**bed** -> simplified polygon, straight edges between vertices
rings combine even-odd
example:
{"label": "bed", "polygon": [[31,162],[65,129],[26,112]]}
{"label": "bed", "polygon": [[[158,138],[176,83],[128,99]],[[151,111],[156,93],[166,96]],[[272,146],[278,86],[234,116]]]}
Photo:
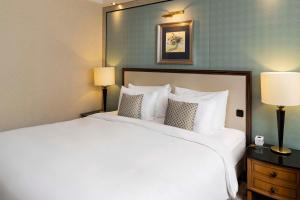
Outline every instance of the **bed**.
{"label": "bed", "polygon": [[143,85],[159,85],[167,83],[199,90],[217,91],[227,88],[230,92],[226,122],[226,128],[216,131],[213,135],[197,134],[189,131],[152,122],[118,116],[115,112],[96,114],[82,119],[15,130],[0,133],[0,200],[97,200],[101,199],[108,200],[170,200],[229,199],[235,197],[238,189],[237,178],[238,171],[245,150],[245,146],[251,138],[251,72],[245,72],[186,70],[164,70],[123,68],[123,84],[132,83]]}

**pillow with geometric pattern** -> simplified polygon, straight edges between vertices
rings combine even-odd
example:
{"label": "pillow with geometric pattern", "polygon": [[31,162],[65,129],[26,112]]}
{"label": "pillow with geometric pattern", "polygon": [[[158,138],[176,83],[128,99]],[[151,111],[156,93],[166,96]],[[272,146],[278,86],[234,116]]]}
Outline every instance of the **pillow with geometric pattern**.
{"label": "pillow with geometric pattern", "polygon": [[123,93],[118,112],[118,115],[121,116],[132,118],[141,119],[141,111],[143,99],[144,94],[136,95],[131,95]]}
{"label": "pillow with geometric pattern", "polygon": [[194,122],[198,107],[198,103],[190,103],[177,101],[170,99],[168,99],[168,105],[165,119],[164,124],[167,125],[184,129],[193,131]]}
{"label": "pillow with geometric pattern", "polygon": [[155,107],[158,94],[159,93],[155,91],[151,92],[145,92],[135,89],[127,88],[123,86],[122,87],[120,92],[119,105],[118,103],[119,107],[122,99],[122,95],[124,94],[133,95],[143,95],[143,99],[141,109],[141,119],[144,120],[153,120],[155,116]]}
{"label": "pillow with geometric pattern", "polygon": [[228,90],[215,92],[205,92],[197,91],[189,89],[177,87],[175,87],[175,95],[178,96],[183,96],[187,98],[202,98],[208,100],[216,101],[216,109],[213,111],[212,116],[213,116],[211,125],[210,129],[217,129],[224,128],[225,124],[227,109],[227,104],[228,100],[229,92]]}
{"label": "pillow with geometric pattern", "polygon": [[200,133],[204,131],[206,133],[211,133],[214,121],[213,122],[214,117],[214,113],[216,108],[217,102],[215,99],[205,99],[201,97],[194,97],[181,95],[177,95],[171,94],[170,96],[169,94],[169,99],[176,101],[184,102],[189,103],[197,103],[198,107],[194,121],[194,124],[193,131],[197,133]]}

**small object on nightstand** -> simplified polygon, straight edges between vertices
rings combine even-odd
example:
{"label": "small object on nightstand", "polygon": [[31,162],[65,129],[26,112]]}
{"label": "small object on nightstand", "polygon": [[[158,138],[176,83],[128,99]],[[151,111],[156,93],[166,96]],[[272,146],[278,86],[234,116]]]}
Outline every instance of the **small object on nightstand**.
{"label": "small object on nightstand", "polygon": [[96,110],[94,111],[87,112],[85,113],[81,113],[80,116],[82,118],[87,117],[87,116],[102,112],[104,111],[100,110]]}
{"label": "small object on nightstand", "polygon": [[264,137],[262,136],[256,136],[255,139],[255,144],[258,146],[263,146],[264,144]]}
{"label": "small object on nightstand", "polygon": [[258,146],[254,145],[250,145],[247,149],[247,187],[248,191],[247,198],[248,200],[253,199],[253,195],[257,194],[261,195],[275,199],[284,200],[300,200],[300,150],[293,150],[293,154],[287,156],[275,154],[271,151],[271,145]]}

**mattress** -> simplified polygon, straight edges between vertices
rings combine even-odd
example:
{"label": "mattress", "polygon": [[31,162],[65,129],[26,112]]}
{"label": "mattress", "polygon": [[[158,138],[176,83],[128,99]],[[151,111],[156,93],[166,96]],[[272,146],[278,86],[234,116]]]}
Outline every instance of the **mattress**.
{"label": "mattress", "polygon": [[236,166],[243,157],[246,149],[246,134],[242,131],[234,129],[224,128],[225,129],[216,130],[208,137],[214,138],[214,139],[219,141],[230,150],[232,156],[234,161],[234,162]]}
{"label": "mattress", "polygon": [[[235,165],[237,165],[244,155],[246,147],[246,133],[242,131],[235,129],[227,128],[223,128],[225,129],[214,130],[207,132],[209,131],[202,131],[204,132],[202,133],[207,135],[213,139],[219,141],[230,150],[232,156],[234,161]],[[164,122],[164,118],[157,118],[152,122],[163,124]],[[114,112],[108,112],[108,114],[113,115],[117,115],[117,111],[112,111]]]}

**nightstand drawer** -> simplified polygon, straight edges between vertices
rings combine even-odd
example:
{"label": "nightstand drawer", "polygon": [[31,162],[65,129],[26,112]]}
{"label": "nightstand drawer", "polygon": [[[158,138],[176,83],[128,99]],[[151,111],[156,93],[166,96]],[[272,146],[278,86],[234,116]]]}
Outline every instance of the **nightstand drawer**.
{"label": "nightstand drawer", "polygon": [[255,177],[259,177],[265,181],[274,184],[281,186],[285,186],[288,185],[296,187],[298,183],[298,172],[294,170],[290,170],[286,168],[283,168],[279,167],[269,164],[257,161],[253,160],[255,161],[252,161],[252,168],[253,172],[252,172]]}
{"label": "nightstand drawer", "polygon": [[297,190],[274,185],[270,183],[268,183],[256,178],[254,178],[253,183],[253,189],[260,191],[261,193],[265,193],[270,196],[277,199],[277,198],[282,199],[296,199],[297,197]]}
{"label": "nightstand drawer", "polygon": [[270,149],[270,145],[262,146],[252,146],[247,147],[247,200],[253,200],[256,194],[278,200],[300,200],[300,151],[294,149],[292,154],[288,156],[283,156],[273,153]]}

